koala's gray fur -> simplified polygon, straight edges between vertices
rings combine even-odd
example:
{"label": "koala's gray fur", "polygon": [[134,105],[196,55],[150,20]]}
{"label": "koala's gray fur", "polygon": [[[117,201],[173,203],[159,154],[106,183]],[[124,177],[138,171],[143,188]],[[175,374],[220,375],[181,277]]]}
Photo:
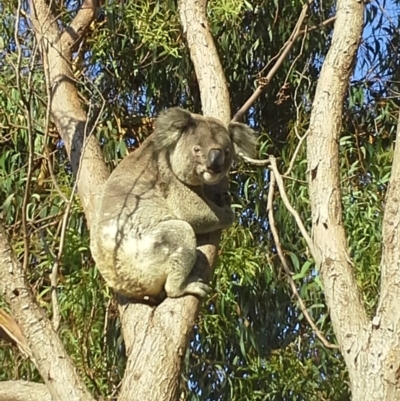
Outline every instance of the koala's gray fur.
{"label": "koala's gray fur", "polygon": [[229,195],[220,190],[223,186],[227,187],[227,176],[234,158],[240,152],[249,157],[253,156],[256,140],[253,131],[242,123],[232,123],[227,127],[219,120],[194,114],[179,108],[172,108],[161,114],[156,121],[154,133],[135,151],[126,157],[112,173],[106,184],[91,237],[91,250],[98,267],[108,285],[121,294],[137,299],[157,299],[164,291],[168,297],[178,297],[188,294],[204,297],[209,290],[209,286],[190,273],[196,261],[196,235],[208,233],[228,227],[234,222],[234,215],[230,207]]}

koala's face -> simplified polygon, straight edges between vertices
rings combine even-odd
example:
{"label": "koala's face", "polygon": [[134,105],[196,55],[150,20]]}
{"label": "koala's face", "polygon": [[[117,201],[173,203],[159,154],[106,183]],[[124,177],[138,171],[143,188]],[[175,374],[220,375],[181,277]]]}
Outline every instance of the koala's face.
{"label": "koala's face", "polygon": [[253,157],[256,139],[252,130],[244,124],[233,122],[226,126],[219,119],[194,114],[179,108],[170,108],[157,118],[153,139],[155,150],[161,152],[166,152],[173,172],[180,180],[189,185],[197,186],[206,184],[211,185],[216,184],[227,175],[231,166],[233,159],[239,152],[248,157]]}
{"label": "koala's face", "polygon": [[190,185],[215,184],[228,174],[233,158],[234,148],[227,130],[222,123],[215,119],[209,118],[195,118],[193,122],[181,135],[172,154],[171,160],[173,169],[175,173],[181,180]]}

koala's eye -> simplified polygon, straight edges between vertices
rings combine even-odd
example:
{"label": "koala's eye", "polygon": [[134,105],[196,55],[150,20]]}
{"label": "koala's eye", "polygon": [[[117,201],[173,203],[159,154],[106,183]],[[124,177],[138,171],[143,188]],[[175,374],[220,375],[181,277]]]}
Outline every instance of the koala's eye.
{"label": "koala's eye", "polygon": [[200,147],[197,146],[196,145],[193,149],[195,153],[198,153],[196,154],[200,153]]}
{"label": "koala's eye", "polygon": [[225,151],[225,154],[228,158],[230,156],[231,152],[229,148],[228,147]]}

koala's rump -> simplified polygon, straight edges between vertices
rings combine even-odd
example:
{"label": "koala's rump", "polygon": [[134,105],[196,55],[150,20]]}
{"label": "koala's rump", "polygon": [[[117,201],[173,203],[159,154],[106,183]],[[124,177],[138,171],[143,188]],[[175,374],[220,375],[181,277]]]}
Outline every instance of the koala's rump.
{"label": "koala's rump", "polygon": [[[161,219],[149,204],[149,208],[142,206],[140,213],[121,215],[106,219],[105,215],[99,220],[97,230],[99,241],[92,243],[92,251],[98,267],[107,284],[118,292],[134,298],[141,299],[146,296],[157,297],[164,289],[165,283],[170,272],[168,268],[171,264],[171,259],[176,253],[189,252],[189,260],[195,252],[195,235],[189,224],[178,220],[165,209],[165,214]],[[194,259],[189,261],[188,272],[193,267]],[[189,249],[182,249],[183,244],[188,244]]]}

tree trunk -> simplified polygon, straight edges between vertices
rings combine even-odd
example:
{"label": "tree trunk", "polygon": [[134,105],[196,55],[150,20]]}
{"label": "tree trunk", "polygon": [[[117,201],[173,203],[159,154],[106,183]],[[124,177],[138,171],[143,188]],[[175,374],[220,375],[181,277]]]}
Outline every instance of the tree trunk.
{"label": "tree trunk", "polygon": [[45,0],[31,0],[32,19],[37,39],[41,46],[41,56],[45,67],[46,79],[51,89],[51,114],[59,133],[63,140],[71,163],[72,170],[76,176],[78,192],[85,212],[89,227],[97,210],[96,203],[101,194],[103,186],[109,175],[109,171],[105,165],[100,147],[96,138],[93,134],[91,125],[87,122],[87,116],[80,102],[71,66],[73,46],[76,46],[81,34],[94,18],[97,0],[85,0],[75,18],[61,36],[57,20],[58,16],[52,13]]}
{"label": "tree trunk", "polygon": [[[86,114],[80,104],[70,65],[73,43],[79,41],[80,36],[93,19],[97,3],[90,0],[84,0],[83,5],[66,31],[61,36],[57,18],[45,0],[31,0],[30,5],[31,19],[40,48],[48,85],[51,89],[51,108],[52,116],[65,144],[78,184],[78,190],[89,224],[93,219],[96,208],[96,203],[104,183],[109,174],[103,160],[99,145],[93,135],[88,135]],[[88,401],[93,399],[65,350],[61,341],[50,321],[34,299],[29,284],[25,278],[25,273],[13,254],[4,229],[0,226],[0,290],[11,309],[13,315],[21,329],[31,353],[31,358],[41,375],[53,400]]]}
{"label": "tree trunk", "polygon": [[[124,336],[127,347],[128,360],[119,399],[121,401],[175,401],[178,396],[182,363],[199,309],[199,300],[191,295],[176,299],[167,299],[156,308],[140,304],[121,306]],[[181,0],[179,4],[181,18],[199,83],[202,103],[203,114],[221,119],[224,123],[228,123],[231,117],[228,92],[225,78],[208,25],[206,15],[207,0]],[[203,277],[209,277],[217,257],[220,232],[198,237],[198,248],[204,256],[197,268]],[[153,378],[157,378],[156,384]]]}
{"label": "tree trunk", "polygon": [[367,400],[400,400],[400,310],[399,306],[400,292],[400,206],[399,202],[400,186],[400,134],[400,113],[399,115],[396,139],[396,147],[394,153],[391,176],[385,202],[385,207],[383,223],[383,246],[381,262],[381,286],[379,302],[376,314],[369,328],[367,336],[360,353],[354,363],[357,375],[352,384],[353,401]]}
{"label": "tree trunk", "polygon": [[[337,5],[337,15],[331,47],[323,64],[314,100],[307,143],[307,150],[313,236],[316,262],[322,279],[326,299],[336,336],[349,373],[353,401],[370,400],[400,400],[400,310],[397,303],[400,298],[400,283],[399,279],[400,263],[400,211],[398,197],[400,186],[400,149],[396,148],[391,179],[387,196],[383,228],[382,279],[380,301],[376,315],[372,321],[368,319],[355,278],[352,261],[350,259],[342,217],[339,163],[339,145],[343,105],[363,28],[364,2],[355,0],[338,0]],[[398,140],[399,144],[400,134],[398,130]]]}

